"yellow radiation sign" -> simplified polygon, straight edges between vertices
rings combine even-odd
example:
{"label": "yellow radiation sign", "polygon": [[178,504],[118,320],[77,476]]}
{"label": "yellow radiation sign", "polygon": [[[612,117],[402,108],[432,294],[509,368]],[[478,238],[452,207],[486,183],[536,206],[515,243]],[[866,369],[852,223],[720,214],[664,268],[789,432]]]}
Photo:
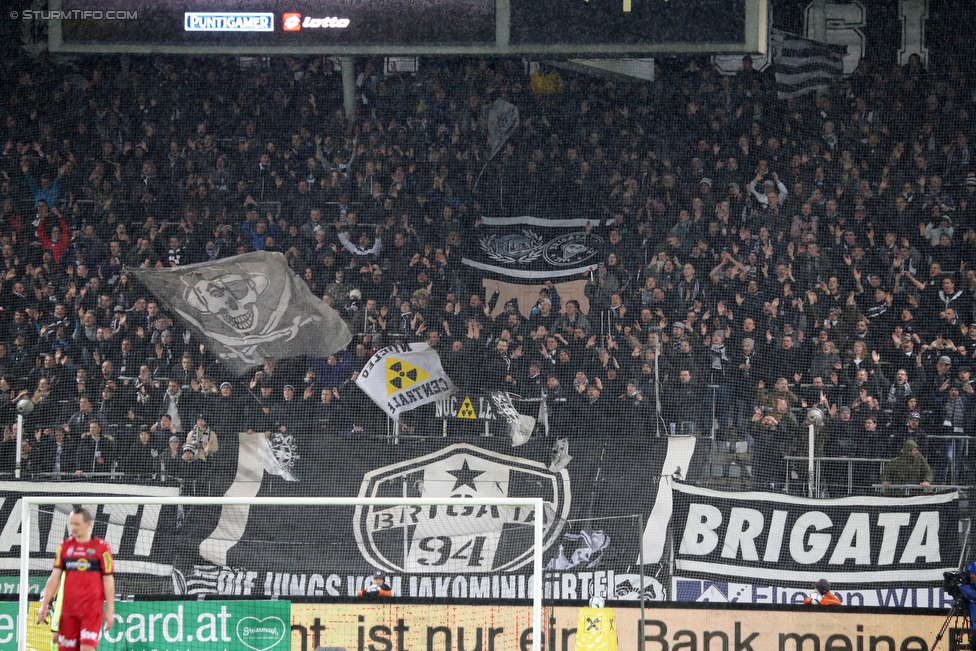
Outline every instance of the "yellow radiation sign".
{"label": "yellow radiation sign", "polygon": [[610,608],[599,608],[582,607],[579,613],[575,647],[576,651],[617,651],[617,637],[616,632],[614,610]]}
{"label": "yellow radiation sign", "polygon": [[418,383],[429,379],[432,377],[429,373],[414,365],[397,358],[387,357],[386,378],[387,376],[387,395],[391,395],[408,388]]}
{"label": "yellow radiation sign", "polygon": [[466,396],[463,401],[457,413],[457,418],[462,419],[477,419],[477,413],[470,398]]}

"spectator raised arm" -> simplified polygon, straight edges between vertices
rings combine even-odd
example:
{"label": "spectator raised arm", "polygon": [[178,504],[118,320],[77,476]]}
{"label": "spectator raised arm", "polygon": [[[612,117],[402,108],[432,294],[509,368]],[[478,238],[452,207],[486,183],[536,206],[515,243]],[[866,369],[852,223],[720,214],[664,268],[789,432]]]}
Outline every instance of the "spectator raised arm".
{"label": "spectator raised arm", "polygon": [[58,224],[52,227],[50,234],[47,231],[46,219],[40,216],[36,229],[36,235],[43,249],[51,251],[56,264],[61,264],[64,259],[64,255],[68,248],[70,241],[68,236],[69,232],[69,226],[65,219],[56,208],[52,211],[58,218]]}

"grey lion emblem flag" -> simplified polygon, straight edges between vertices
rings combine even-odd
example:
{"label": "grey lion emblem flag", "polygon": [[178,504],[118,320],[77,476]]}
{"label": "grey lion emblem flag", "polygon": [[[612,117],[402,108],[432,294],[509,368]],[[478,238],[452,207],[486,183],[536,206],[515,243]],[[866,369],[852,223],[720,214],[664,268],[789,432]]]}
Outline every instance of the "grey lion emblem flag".
{"label": "grey lion emblem flag", "polygon": [[351,339],[348,327],[330,307],[310,292],[304,282],[293,273],[282,254],[259,251],[218,261],[167,269],[130,269],[131,273],[181,319],[185,325],[204,341],[231,371],[238,375],[268,359],[280,359],[299,355],[326,356],[346,347]]}

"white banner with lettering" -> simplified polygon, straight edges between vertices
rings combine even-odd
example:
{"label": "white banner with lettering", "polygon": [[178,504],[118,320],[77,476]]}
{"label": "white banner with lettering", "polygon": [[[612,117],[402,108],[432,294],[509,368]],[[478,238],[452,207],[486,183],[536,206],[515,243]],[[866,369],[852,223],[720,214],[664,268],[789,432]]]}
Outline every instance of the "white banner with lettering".
{"label": "white banner with lettering", "polygon": [[905,498],[863,496],[817,500],[772,493],[752,492],[726,493],[675,483],[672,525],[676,577],[682,577],[748,583],[808,586],[823,577],[836,586],[897,585],[942,582],[942,572],[954,569],[959,565],[958,500],[956,492]]}

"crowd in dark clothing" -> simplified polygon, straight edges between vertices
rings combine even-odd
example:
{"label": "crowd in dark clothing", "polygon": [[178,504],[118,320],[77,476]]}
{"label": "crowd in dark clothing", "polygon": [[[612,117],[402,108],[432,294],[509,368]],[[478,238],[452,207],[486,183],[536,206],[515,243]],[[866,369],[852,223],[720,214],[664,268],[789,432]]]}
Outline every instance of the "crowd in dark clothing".
{"label": "crowd in dark clothing", "polygon": [[[819,406],[827,416],[817,443],[820,455],[891,458],[912,438],[937,467],[936,481],[957,481],[967,470],[961,446],[925,435],[971,435],[974,381],[969,365],[976,350],[976,167],[968,148],[975,87],[959,70],[927,70],[915,61],[904,67],[866,61],[824,93],[779,100],[769,75],[750,68],[726,77],[696,59],[650,83],[613,81],[541,68],[530,73],[520,60],[423,60],[419,74],[385,73],[370,61],[357,71],[357,116],[344,115],[338,65],[326,58],[169,58],[158,56],[55,63],[45,57],[4,70],[6,93],[0,102],[0,285],[0,405],[6,423],[1,464],[12,467],[14,406],[22,397],[33,401],[24,449],[32,471],[86,473],[117,467],[137,476],[199,472],[231,456],[228,435],[246,429],[276,437],[355,436],[387,432],[382,417],[350,379],[376,349],[395,341],[425,341],[438,350],[448,373],[465,392],[500,390],[548,401],[550,430],[559,436],[646,436],[662,429],[743,440],[753,449],[756,487],[781,482],[783,456],[803,450],[805,408]],[[255,250],[280,251],[309,286],[342,316],[356,335],[349,349],[330,358],[285,360],[236,379],[132,278],[126,268],[183,266]],[[601,251],[599,266],[585,276],[587,305],[559,297],[559,283],[545,282],[534,305],[503,304],[483,275],[459,262],[488,230],[483,216],[585,217],[587,234]],[[487,160],[488,107],[498,98],[519,107],[520,126],[494,159]],[[224,450],[204,450],[203,429],[223,438]]]}

